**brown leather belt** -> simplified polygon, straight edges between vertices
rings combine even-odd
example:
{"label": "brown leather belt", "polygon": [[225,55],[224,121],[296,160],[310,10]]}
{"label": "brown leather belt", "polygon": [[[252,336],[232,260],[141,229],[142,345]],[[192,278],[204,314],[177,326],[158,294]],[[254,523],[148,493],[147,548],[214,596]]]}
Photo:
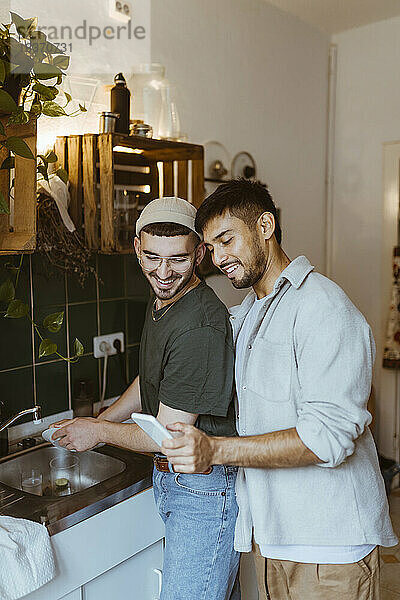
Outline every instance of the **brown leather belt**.
{"label": "brown leather belt", "polygon": [[170,472],[169,464],[170,465],[168,458],[156,455],[153,458],[154,465],[157,470],[161,472]]}
{"label": "brown leather belt", "polygon": [[[170,469],[170,464],[167,458],[167,457],[156,455],[154,455],[153,459],[154,465],[157,470],[161,472],[171,472]],[[208,470],[200,474],[209,474],[213,471],[211,466]],[[175,472],[174,468],[171,464],[172,471]]]}

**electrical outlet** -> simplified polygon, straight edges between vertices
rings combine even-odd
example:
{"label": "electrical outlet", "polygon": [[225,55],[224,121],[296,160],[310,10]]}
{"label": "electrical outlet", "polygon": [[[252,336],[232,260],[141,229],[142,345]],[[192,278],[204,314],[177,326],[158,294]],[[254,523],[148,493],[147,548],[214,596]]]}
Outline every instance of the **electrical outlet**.
{"label": "electrical outlet", "polygon": [[130,21],[132,17],[132,8],[130,2],[122,0],[109,0],[109,16],[115,19],[122,21],[126,23]]}
{"label": "electrical outlet", "polygon": [[113,355],[117,354],[117,350],[113,345],[116,339],[121,342],[121,352],[124,352],[124,336],[123,332],[119,332],[100,336],[93,337],[93,341],[94,357],[99,358],[104,357],[106,353],[100,347],[103,342],[108,343],[110,348],[107,355]]}

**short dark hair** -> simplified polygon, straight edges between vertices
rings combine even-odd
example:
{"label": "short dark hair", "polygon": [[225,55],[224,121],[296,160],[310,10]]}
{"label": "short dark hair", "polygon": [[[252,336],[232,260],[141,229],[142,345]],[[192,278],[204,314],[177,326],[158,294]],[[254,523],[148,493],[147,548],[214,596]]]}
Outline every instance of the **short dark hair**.
{"label": "short dark hair", "polygon": [[200,241],[200,237],[193,231],[189,228],[183,225],[174,223],[166,222],[159,223],[155,223],[149,224],[145,226],[140,230],[150,235],[162,237],[170,237],[193,234],[195,240],[196,246]]}
{"label": "short dark hair", "polygon": [[276,207],[268,190],[267,187],[258,182],[247,180],[243,178],[239,178],[220,184],[212,194],[206,198],[197,211],[195,226],[197,231],[202,232],[209,221],[216,217],[221,215],[227,210],[232,215],[242,220],[250,229],[254,228],[260,215],[266,212],[270,212],[275,217],[275,237],[280,246],[282,234],[278,218]]}

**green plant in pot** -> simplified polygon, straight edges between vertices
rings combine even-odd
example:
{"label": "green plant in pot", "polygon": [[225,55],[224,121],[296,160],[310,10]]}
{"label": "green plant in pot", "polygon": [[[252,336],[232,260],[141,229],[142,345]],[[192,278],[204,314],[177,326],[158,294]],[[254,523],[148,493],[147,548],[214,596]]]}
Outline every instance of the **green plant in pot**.
{"label": "green plant in pot", "polygon": [[[23,139],[13,134],[12,126],[26,124],[42,115],[49,117],[73,117],[85,111],[85,107],[80,105],[78,110],[68,112],[68,106],[72,99],[68,93],[61,91],[60,87],[69,65],[70,58],[55,45],[49,42],[45,34],[37,29],[37,18],[24,19],[11,11],[11,23],[0,26],[0,146],[7,155],[0,166],[0,170],[10,171],[10,197],[12,197],[13,181],[11,174],[15,166],[14,155],[35,161],[32,151]],[[64,312],[49,314],[40,326],[31,319],[28,303],[17,298],[17,287],[23,259],[22,254],[18,265],[10,263],[6,266],[11,274],[0,286],[0,304],[6,309],[1,312],[6,319],[28,318],[41,340],[39,348],[39,358],[55,354],[64,360],[75,361],[84,351],[82,344],[75,338],[73,358],[67,358],[58,353],[57,344],[46,335],[42,335],[42,330],[52,333],[58,332],[63,324]],[[58,176],[66,183],[69,175],[60,167],[53,175],[49,175],[49,165],[58,161],[55,152],[51,150],[44,155],[37,155],[37,168],[38,178],[45,178],[48,182],[50,176]],[[0,190],[0,214],[10,214],[8,202]]]}

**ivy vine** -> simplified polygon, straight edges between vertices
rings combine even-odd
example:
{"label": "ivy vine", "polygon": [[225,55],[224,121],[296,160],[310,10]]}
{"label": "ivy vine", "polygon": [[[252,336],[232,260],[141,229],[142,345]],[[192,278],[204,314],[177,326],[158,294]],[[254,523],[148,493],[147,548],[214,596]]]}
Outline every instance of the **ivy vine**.
{"label": "ivy vine", "polygon": [[4,318],[15,319],[21,319],[25,318],[30,321],[36,333],[41,340],[39,348],[39,358],[55,354],[60,358],[66,361],[73,362],[77,362],[78,358],[84,354],[84,347],[77,337],[75,338],[74,345],[74,354],[70,359],[59,353],[57,345],[52,339],[43,335],[41,330],[46,330],[51,333],[58,333],[63,325],[64,317],[64,311],[53,313],[46,316],[40,325],[33,320],[30,314],[30,309],[27,303],[16,297],[16,292],[23,263],[23,255],[21,255],[18,267],[9,263],[4,266],[15,275],[15,279],[13,282],[12,277],[7,278],[0,286],[0,302],[7,305],[6,310],[0,311]]}

